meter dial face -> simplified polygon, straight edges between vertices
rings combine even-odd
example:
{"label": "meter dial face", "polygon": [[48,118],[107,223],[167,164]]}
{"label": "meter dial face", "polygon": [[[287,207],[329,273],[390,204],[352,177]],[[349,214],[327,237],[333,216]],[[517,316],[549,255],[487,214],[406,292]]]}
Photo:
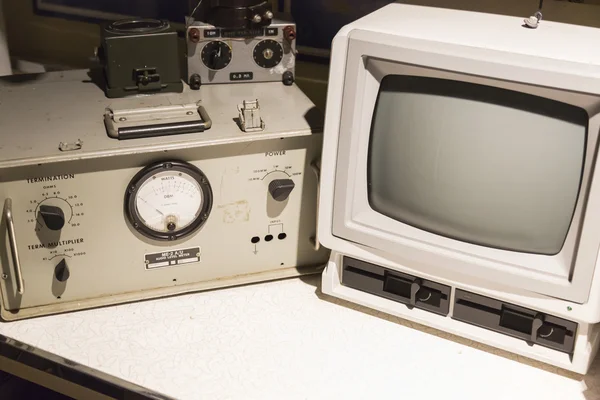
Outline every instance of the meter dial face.
{"label": "meter dial face", "polygon": [[212,207],[212,193],[210,185],[204,174],[198,168],[186,163],[173,161],[155,164],[146,168],[136,175],[130,184],[125,197],[125,208],[127,217],[134,228],[146,237],[156,240],[178,240],[190,235],[198,230],[206,221]]}

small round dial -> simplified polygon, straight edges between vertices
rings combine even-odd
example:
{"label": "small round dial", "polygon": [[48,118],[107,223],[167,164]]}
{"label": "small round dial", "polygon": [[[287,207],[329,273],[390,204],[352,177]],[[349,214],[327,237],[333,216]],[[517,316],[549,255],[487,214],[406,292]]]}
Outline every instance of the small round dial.
{"label": "small round dial", "polygon": [[138,173],[131,182],[125,196],[125,206],[127,217],[134,228],[146,237],[157,240],[178,240],[190,235],[199,229],[206,221],[212,207],[212,190],[206,177],[199,169],[187,163],[173,161],[155,164],[148,167]]}
{"label": "small round dial", "polygon": [[222,41],[211,41],[206,44],[203,48],[201,54],[202,60],[206,67],[213,70],[220,70],[226,68],[232,60],[232,51],[230,46],[226,43]]}
{"label": "small round dial", "polygon": [[284,52],[283,48],[280,43],[273,40],[268,39],[260,42],[255,46],[253,53],[253,58],[257,65],[263,68],[272,68],[278,65],[282,61]]}

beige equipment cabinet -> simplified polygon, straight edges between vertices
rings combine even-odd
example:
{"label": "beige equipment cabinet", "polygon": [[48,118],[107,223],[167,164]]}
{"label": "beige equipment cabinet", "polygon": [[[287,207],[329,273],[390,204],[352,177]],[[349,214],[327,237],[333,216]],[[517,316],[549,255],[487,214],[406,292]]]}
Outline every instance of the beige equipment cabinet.
{"label": "beige equipment cabinet", "polygon": [[6,321],[178,294],[320,272],[329,255],[327,250],[319,248],[316,232],[319,160],[322,140],[322,117],[308,98],[296,87],[273,83],[207,86],[195,91],[107,100],[93,72],[75,71],[5,78],[0,84],[0,222],[1,316]]}

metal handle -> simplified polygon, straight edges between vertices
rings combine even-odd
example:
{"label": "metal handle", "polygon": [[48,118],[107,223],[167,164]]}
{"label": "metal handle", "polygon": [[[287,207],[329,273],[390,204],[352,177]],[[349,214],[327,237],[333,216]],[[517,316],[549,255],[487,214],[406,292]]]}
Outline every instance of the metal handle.
{"label": "metal handle", "polygon": [[311,167],[316,176],[317,182],[317,194],[316,217],[316,225],[315,223],[316,231],[313,245],[316,251],[319,251],[321,247],[319,240],[318,233],[319,209],[320,187],[321,182],[320,181],[320,160],[316,160],[311,163]]}
{"label": "metal handle", "polygon": [[131,127],[118,128],[118,136],[119,140],[135,139],[142,138],[180,134],[195,133],[202,132],[209,129],[212,125],[212,122],[203,106],[198,106],[198,112],[203,121],[169,123]]}
{"label": "metal handle", "polygon": [[22,277],[22,273],[20,261],[18,251],[16,243],[16,236],[15,232],[13,216],[12,211],[12,201],[10,198],[5,200],[4,210],[7,227],[10,248],[14,267],[14,271],[17,287],[17,291],[20,295],[24,295],[24,282]]}
{"label": "metal handle", "polygon": [[[105,113],[105,123],[109,136],[122,140],[135,139],[162,136],[204,132],[212,127],[212,121],[204,107],[197,105],[197,111],[202,121],[182,121],[178,122],[149,125],[132,126],[124,127],[115,127],[111,113]],[[156,113],[161,110],[155,110]]]}

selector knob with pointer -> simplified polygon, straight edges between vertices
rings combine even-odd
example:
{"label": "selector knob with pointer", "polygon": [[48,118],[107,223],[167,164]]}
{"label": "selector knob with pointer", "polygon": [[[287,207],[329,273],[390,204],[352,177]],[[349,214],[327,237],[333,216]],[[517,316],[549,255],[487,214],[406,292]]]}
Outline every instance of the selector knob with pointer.
{"label": "selector knob with pointer", "polygon": [[220,70],[226,68],[232,60],[232,51],[230,47],[227,43],[220,41],[212,41],[205,45],[201,52],[201,58],[205,66],[212,70]]}
{"label": "selector knob with pointer", "polygon": [[70,271],[67,264],[65,259],[63,259],[56,265],[54,274],[56,279],[60,282],[64,282],[68,280],[70,276]]}
{"label": "selector knob with pointer", "polygon": [[40,205],[39,213],[48,229],[55,231],[59,231],[64,227],[65,223],[65,216],[63,210],[59,207],[48,205]]}
{"label": "selector knob with pointer", "polygon": [[271,195],[275,201],[282,202],[287,200],[295,187],[294,181],[290,179],[277,179],[270,182],[268,190]]}

